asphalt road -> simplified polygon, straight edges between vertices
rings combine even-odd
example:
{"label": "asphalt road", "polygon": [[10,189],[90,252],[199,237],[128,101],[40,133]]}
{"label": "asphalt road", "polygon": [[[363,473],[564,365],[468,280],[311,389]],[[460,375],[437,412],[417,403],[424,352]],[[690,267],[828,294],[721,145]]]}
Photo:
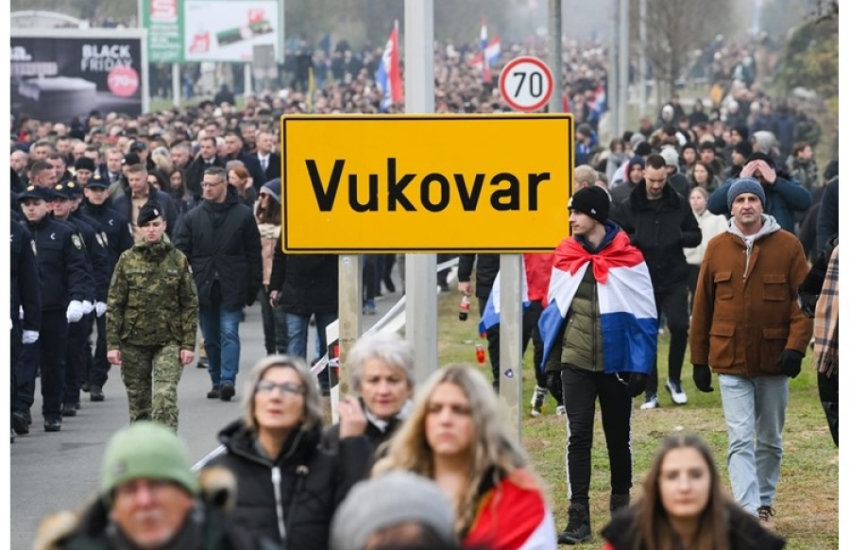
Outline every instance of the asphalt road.
{"label": "asphalt road", "polygon": [[[39,520],[53,511],[77,509],[96,493],[99,485],[100,465],[106,442],[114,432],[128,423],[127,396],[118,370],[114,368],[104,389],[106,400],[101,403],[90,403],[87,394],[82,394],[81,408],[76,417],[64,419],[61,432],[44,433],[41,412],[40,388],[36,389],[36,401],[32,409],[33,424],[29,435],[19,436],[11,448],[11,549],[20,550],[31,549]],[[211,384],[206,370],[197,368],[194,364],[186,368],[178,389],[180,412],[178,433],[188,444],[193,462],[201,459],[217,446],[216,434],[226,424],[239,416],[240,382],[245,376],[237,376],[237,397],[229,403],[205,398]],[[244,373],[264,355],[263,334],[259,305],[246,309],[246,320],[240,327],[241,344],[240,373]],[[377,302],[378,315],[363,317],[364,330],[375,322],[400,298],[397,292]],[[311,327],[308,349],[312,360],[315,330]]]}

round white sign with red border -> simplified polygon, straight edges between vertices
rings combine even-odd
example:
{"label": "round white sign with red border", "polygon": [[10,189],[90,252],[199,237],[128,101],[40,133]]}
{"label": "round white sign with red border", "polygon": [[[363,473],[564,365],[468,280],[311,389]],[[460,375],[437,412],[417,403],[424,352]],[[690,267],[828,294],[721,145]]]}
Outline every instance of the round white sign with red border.
{"label": "round white sign with red border", "polygon": [[547,65],[541,60],[535,57],[523,56],[514,59],[507,63],[500,73],[499,82],[499,89],[502,97],[511,108],[519,111],[528,112],[537,111],[546,105],[551,96],[553,88],[553,76]]}

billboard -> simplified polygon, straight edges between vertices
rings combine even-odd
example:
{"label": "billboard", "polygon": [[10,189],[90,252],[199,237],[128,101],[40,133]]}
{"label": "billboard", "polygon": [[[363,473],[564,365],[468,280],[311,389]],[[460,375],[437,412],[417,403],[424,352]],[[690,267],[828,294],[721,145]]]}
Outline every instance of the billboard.
{"label": "billboard", "polygon": [[184,36],[184,61],[204,61],[231,62],[252,61],[255,45],[271,45],[276,49],[279,42],[280,27],[279,0],[184,0],[183,5]]}
{"label": "billboard", "polygon": [[151,63],[183,63],[183,41],[182,0],[142,0],[142,19],[144,27],[148,30],[148,58]]}
{"label": "billboard", "polygon": [[11,110],[15,113],[24,112],[38,119],[67,122],[76,116],[85,117],[94,109],[106,114],[111,111],[137,116],[147,109],[147,66],[144,52],[145,42],[141,34],[124,29],[117,32],[95,32],[90,29],[44,29],[13,32],[11,39]]}

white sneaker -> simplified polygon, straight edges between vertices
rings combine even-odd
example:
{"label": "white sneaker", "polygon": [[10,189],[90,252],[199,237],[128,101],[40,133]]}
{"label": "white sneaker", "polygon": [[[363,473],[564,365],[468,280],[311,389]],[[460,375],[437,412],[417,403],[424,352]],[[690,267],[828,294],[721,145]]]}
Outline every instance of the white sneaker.
{"label": "white sneaker", "polygon": [[531,400],[531,416],[536,417],[542,414],[542,409],[544,401],[546,396],[547,390],[536,385],[534,393]]}
{"label": "white sneaker", "polygon": [[654,394],[646,396],[644,404],[641,405],[640,410],[646,410],[658,408],[659,404],[658,403],[657,395]]}
{"label": "white sneaker", "polygon": [[668,379],[665,385],[666,389],[670,392],[673,402],[678,405],[683,405],[687,403],[687,396],[683,390],[680,381],[675,381]]}
{"label": "white sneaker", "polygon": [[556,414],[559,416],[565,416],[566,414],[566,410],[564,405],[559,405],[558,407],[557,405]]}

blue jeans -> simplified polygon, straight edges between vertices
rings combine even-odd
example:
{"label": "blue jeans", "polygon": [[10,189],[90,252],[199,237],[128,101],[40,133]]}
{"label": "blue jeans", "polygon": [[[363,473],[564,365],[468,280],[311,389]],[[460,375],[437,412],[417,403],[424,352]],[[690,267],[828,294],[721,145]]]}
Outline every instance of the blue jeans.
{"label": "blue jeans", "polygon": [[[289,340],[287,350],[287,354],[294,357],[299,357],[307,361],[307,353],[308,333],[310,316],[287,313],[286,318],[288,336]],[[316,327],[318,334],[318,338],[322,351],[322,356],[327,349],[326,334],[326,327],[337,319],[337,313],[316,313]],[[320,384],[324,387],[329,387],[328,369],[326,369],[318,376]]]}
{"label": "blue jeans", "polygon": [[240,354],[239,325],[241,318],[241,309],[229,310],[220,305],[207,308],[200,308],[199,318],[209,363],[208,371],[211,378],[213,387],[219,388],[222,383],[234,384],[239,368]]}
{"label": "blue jeans", "polygon": [[789,380],[785,375],[751,378],[722,374],[718,376],[729,441],[727,465],[735,500],[748,512],[755,515],[759,506],[772,506],[775,497],[783,451],[782,439],[788,395]]}

